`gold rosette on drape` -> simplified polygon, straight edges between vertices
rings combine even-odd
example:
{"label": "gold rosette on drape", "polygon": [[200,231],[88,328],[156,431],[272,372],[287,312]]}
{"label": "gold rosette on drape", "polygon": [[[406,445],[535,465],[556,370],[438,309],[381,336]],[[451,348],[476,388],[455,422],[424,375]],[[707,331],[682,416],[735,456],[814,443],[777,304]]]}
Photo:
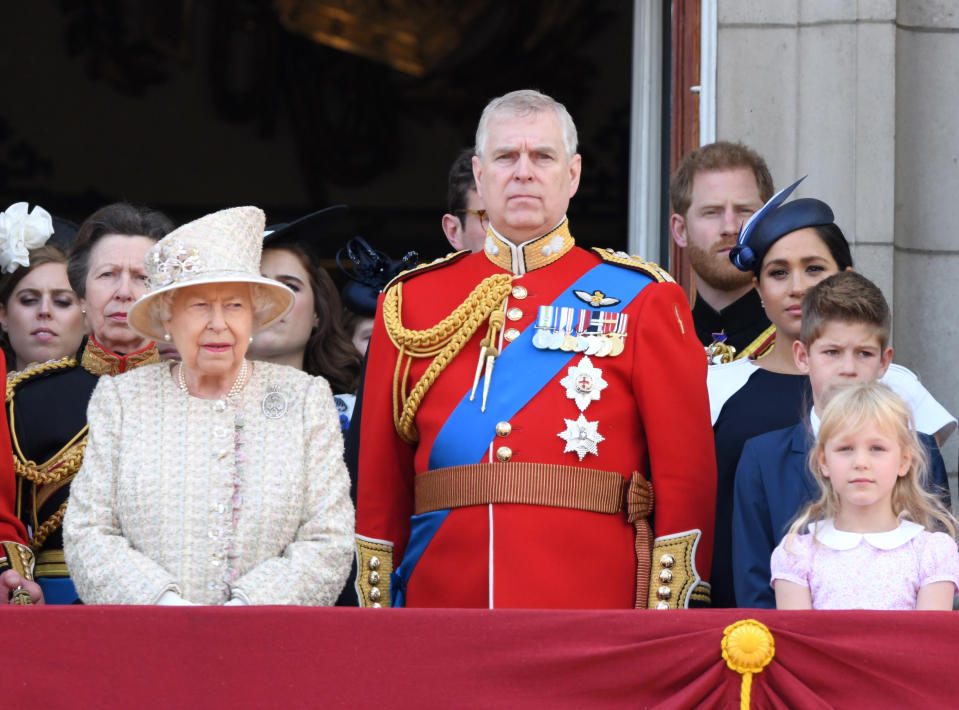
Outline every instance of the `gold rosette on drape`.
{"label": "gold rosette on drape", "polygon": [[725,628],[721,645],[723,657],[730,669],[742,675],[740,698],[740,710],[748,710],[750,706],[751,683],[753,674],[761,672],[771,661],[775,654],[774,637],[765,625],[755,619],[744,619],[736,622]]}

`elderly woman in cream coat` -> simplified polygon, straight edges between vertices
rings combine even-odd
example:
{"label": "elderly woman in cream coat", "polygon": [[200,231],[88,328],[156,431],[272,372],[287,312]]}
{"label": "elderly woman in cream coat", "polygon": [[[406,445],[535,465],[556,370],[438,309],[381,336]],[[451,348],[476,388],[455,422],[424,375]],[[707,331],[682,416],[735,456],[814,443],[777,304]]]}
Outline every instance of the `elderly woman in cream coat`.
{"label": "elderly woman in cream coat", "polygon": [[253,333],[283,317],[294,302],[290,289],[259,274],[264,215],[258,208],[242,207],[214,213],[174,230],[147,253],[146,263],[151,289],[129,312],[130,327],[149,337],[173,342],[182,357],[182,363],[161,363],[112,378],[101,378],[88,407],[90,434],[83,465],[73,484],[64,530],[66,560],[81,598],[85,603],[209,605],[282,604],[322,605],[334,602],[349,572],[354,520],[337,413],[327,381],[284,366],[245,359]]}

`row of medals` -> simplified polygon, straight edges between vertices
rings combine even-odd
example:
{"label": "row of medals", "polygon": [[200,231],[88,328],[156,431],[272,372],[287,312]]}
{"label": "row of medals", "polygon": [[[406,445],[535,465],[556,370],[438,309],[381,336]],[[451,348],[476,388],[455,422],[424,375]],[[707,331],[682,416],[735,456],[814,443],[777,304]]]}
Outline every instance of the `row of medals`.
{"label": "row of medals", "polygon": [[[531,340],[535,348],[542,350],[558,350],[566,352],[575,352],[597,357],[618,356],[623,352],[625,345],[627,314],[619,313],[598,312],[562,307],[540,306],[536,327],[536,332]],[[575,322],[580,328],[573,328]]]}

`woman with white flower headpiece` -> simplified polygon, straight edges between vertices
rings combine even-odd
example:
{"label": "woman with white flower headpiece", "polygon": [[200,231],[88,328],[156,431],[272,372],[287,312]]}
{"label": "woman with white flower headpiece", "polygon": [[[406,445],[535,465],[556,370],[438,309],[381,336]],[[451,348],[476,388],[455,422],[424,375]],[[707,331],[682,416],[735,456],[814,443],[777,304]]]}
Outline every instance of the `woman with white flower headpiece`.
{"label": "woman with white flower headpiece", "polygon": [[64,527],[66,559],[83,602],[103,604],[224,605],[269,604],[327,605],[336,600],[350,567],[354,515],[337,414],[328,382],[291,367],[245,359],[253,334],[286,316],[295,301],[289,287],[260,275],[264,214],[255,207],[239,207],[211,214],[174,230],[150,250],[145,260],[151,289],[129,311],[130,326],[145,337],[171,340],[183,359],[100,380],[89,405],[90,434],[83,465],[74,483]]}
{"label": "woman with white flower headpiece", "polygon": [[[78,356],[75,349],[66,354],[47,351],[51,358],[13,374],[7,381],[6,400],[15,475],[0,481],[0,490],[13,487],[16,494],[0,513],[0,518],[10,514],[26,527],[26,540],[0,539],[0,545],[8,551],[0,565],[0,603],[16,600],[17,586],[27,590],[32,601],[67,604],[77,601],[77,595],[64,560],[61,526],[70,493],[70,484],[82,461],[87,440],[87,405],[98,378],[159,361],[159,353],[151,340],[133,332],[127,324],[127,310],[145,290],[143,256],[155,242],[173,228],[169,219],[160,213],[118,202],[96,211],[79,227],[66,270],[92,332]],[[33,246],[35,235],[21,222],[6,256],[24,268],[24,247]],[[15,311],[12,302],[6,310],[12,337]],[[25,355],[27,362],[44,355]],[[29,584],[35,576],[41,588]],[[7,498],[0,494],[0,507]],[[15,293],[28,281],[25,277]]]}
{"label": "woman with white flower headpiece", "polygon": [[87,329],[77,296],[70,285],[67,275],[67,257],[61,249],[49,241],[56,231],[51,215],[39,205],[28,211],[28,203],[22,202],[13,205],[0,214],[0,324],[2,331],[0,342],[9,363],[21,371],[29,365],[76,355]]}

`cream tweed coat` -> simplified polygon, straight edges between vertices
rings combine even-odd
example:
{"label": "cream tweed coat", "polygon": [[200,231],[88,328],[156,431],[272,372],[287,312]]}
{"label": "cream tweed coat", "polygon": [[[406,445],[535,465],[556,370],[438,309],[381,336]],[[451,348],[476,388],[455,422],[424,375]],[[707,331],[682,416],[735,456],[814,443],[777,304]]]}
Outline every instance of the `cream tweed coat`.
{"label": "cream tweed coat", "polygon": [[97,604],[152,604],[166,591],[173,591],[198,604],[222,604],[232,596],[252,604],[328,605],[336,600],[350,569],[354,519],[337,412],[327,381],[285,366],[256,362],[249,382],[235,399],[214,401],[195,398],[177,388],[169,362],[146,367],[115,377],[101,377],[87,408],[90,433],[83,464],[72,485],[64,527],[64,543],[67,565],[82,601]]}

